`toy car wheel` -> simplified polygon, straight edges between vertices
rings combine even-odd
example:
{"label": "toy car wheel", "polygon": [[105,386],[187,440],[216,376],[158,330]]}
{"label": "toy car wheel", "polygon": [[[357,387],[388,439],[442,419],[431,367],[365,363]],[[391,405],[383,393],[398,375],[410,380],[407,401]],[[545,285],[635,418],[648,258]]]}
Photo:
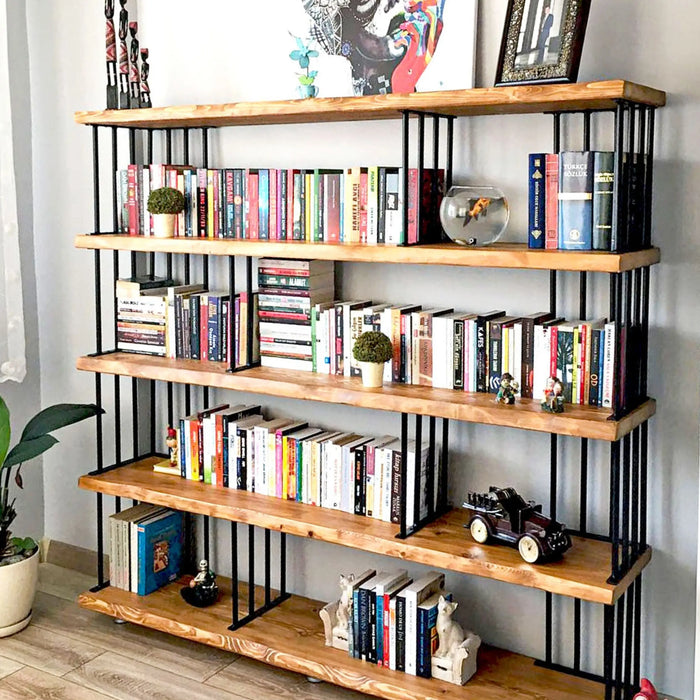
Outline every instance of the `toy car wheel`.
{"label": "toy car wheel", "polygon": [[521,556],[527,563],[534,564],[540,559],[542,553],[541,552],[540,546],[536,539],[530,535],[523,535],[518,542],[518,549]]}
{"label": "toy car wheel", "polygon": [[475,516],[470,523],[470,534],[477,543],[485,543],[489,537],[489,529],[487,524],[484,519],[478,516]]}

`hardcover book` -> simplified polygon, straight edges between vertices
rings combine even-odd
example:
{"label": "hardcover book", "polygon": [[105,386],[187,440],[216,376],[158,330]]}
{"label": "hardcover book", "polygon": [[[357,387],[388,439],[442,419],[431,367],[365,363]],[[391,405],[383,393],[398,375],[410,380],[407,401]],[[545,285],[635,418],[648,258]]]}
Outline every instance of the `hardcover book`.
{"label": "hardcover book", "polygon": [[179,574],[182,555],[183,539],[183,514],[175,511],[170,511],[138,525],[138,546],[139,562],[138,595],[147,595],[177,578]]}
{"label": "hardcover book", "polygon": [[546,153],[536,153],[529,156],[528,190],[529,196],[528,248],[541,249],[545,247],[545,165]]}
{"label": "hardcover book", "polygon": [[593,220],[592,227],[592,246],[594,250],[610,250],[613,219],[614,158],[614,152],[595,152],[594,157],[593,193],[592,216]]}
{"label": "hardcover book", "polygon": [[560,154],[559,190],[559,248],[566,250],[590,250],[592,246],[592,211],[593,189],[593,152],[564,152]]}

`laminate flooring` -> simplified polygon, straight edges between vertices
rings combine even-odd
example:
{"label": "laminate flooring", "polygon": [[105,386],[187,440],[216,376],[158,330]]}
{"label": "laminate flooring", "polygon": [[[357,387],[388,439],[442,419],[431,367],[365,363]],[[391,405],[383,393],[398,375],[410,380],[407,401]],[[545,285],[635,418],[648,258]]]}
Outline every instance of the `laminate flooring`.
{"label": "laminate flooring", "polygon": [[95,700],[109,698],[120,700],[265,700],[359,700],[366,695],[325,684],[310,683],[305,677],[242,657],[131,624],[116,625],[111,618],[78,607],[75,601],[79,593],[94,585],[93,579],[77,572],[43,563],[40,567],[40,581],[32,622],[27,629],[11,637],[0,639],[0,700]]}

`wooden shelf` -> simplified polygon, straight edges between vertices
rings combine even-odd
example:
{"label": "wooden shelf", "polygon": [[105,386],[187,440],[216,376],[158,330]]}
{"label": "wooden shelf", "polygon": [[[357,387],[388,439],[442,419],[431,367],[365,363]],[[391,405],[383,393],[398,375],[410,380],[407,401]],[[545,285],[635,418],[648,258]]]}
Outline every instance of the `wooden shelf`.
{"label": "wooden shelf", "polygon": [[[235,632],[227,630],[231,620],[230,581],[219,577],[218,582],[223,594],[217,605],[202,609],[187,606],[178,592],[184,581],[172,584],[145,597],[110,587],[97,592],[84,592],[77,601],[81,607],[180,637],[246,656],[279,667],[372,695],[393,700],[504,700],[514,698],[546,698],[550,700],[589,700],[604,697],[603,685],[534,666],[532,659],[483,645],[479,651],[478,672],[466,686],[460,687],[432,679],[425,679],[386,669],[351,658],[344,652],[324,646],[323,627],[318,612],[324,603],[295,596]],[[239,602],[242,611],[246,611],[247,585],[239,586]]]}
{"label": "wooden shelf", "polygon": [[76,235],[75,246],[82,249],[112,250],[229,256],[272,257],[358,262],[411,264],[518,269],[582,271],[617,273],[655,264],[660,261],[660,249],[654,248],[621,254],[599,251],[529,250],[526,244],[503,243],[481,248],[469,248],[452,243],[436,244],[407,247],[273,241],[189,238],[162,239],[151,237],[116,234]]}
{"label": "wooden shelf", "polygon": [[230,374],[225,364],[192,360],[173,360],[153,356],[119,352],[80,357],[76,363],[79,370],[219,388],[260,394],[445,418],[461,421],[495,425],[615,442],[655,414],[655,400],[649,399],[618,421],[610,420],[610,409],[568,405],[564,413],[554,415],[542,412],[539,401],[521,398],[515,406],[497,405],[492,394],[463,392],[453,390],[401,384],[388,384],[378,389],[364,388],[360,379],[261,367]]}
{"label": "wooden shelf", "polygon": [[473,540],[464,526],[468,518],[464,511],[457,509],[405,540],[397,539],[398,526],[378,520],[248,492],[217,487],[153,472],[152,465],[163,458],[153,457],[97,475],[82,476],[79,481],[80,488],[113,496],[119,496],[222,519],[249,524],[305,538],[314,539],[453,571],[512,583],[597,603],[612,604],[619,598],[651,559],[651,550],[647,550],[627,576],[616,586],[607,583],[611,568],[611,545],[597,540],[574,538],[574,545],[559,561],[535,566],[526,564],[515,549],[496,545],[480,545]]}
{"label": "wooden shelf", "polygon": [[464,116],[535,113],[557,111],[614,110],[619,99],[657,107],[665,105],[666,95],[662,91],[622,80],[557,85],[514,86],[420,93],[260,102],[242,102],[225,104],[172,106],[147,109],[83,111],[75,113],[75,120],[78,124],[151,128],[215,127],[247,125],[332,122],[399,118],[404,110],[426,111],[445,115]]}

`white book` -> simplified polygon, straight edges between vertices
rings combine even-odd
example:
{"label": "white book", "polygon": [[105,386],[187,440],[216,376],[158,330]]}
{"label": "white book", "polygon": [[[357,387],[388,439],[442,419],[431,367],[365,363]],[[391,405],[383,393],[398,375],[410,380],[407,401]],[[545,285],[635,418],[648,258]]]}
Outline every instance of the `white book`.
{"label": "white book", "polygon": [[445,581],[445,575],[439,572],[432,571],[404,589],[403,594],[405,601],[405,672],[416,676],[417,630],[417,606],[431,596],[444,589]]}
{"label": "white book", "polygon": [[513,341],[510,357],[510,362],[512,369],[511,373],[519,387],[516,396],[520,397],[521,393],[523,380],[522,375],[522,322],[516,322],[513,326],[511,333],[511,337]]}
{"label": "white book", "polygon": [[[392,309],[390,305],[382,311],[380,319],[380,331],[391,339],[392,337]],[[390,361],[385,364],[384,368],[383,381],[388,383],[392,383],[392,362]]]}
{"label": "white book", "polygon": [[543,401],[547,379],[550,375],[551,326],[535,325],[533,344],[534,349],[533,366],[533,400]]}
{"label": "white book", "polygon": [[241,485],[242,489],[249,490],[253,480],[247,450],[245,456],[242,452],[242,445],[241,432],[246,431],[246,445],[248,441],[248,432],[252,433],[252,429],[257,425],[263,422],[265,418],[260,414],[256,414],[236,421],[229,421],[227,430],[228,434],[223,438],[228,440],[228,488],[233,489],[238,489],[237,477],[238,475],[238,459],[246,459],[246,483]]}
{"label": "white book", "polygon": [[616,356],[616,329],[614,323],[605,323],[604,353],[603,393],[602,400],[602,406],[608,408],[612,407],[614,388],[614,376]]}
{"label": "white book", "polygon": [[366,436],[357,438],[357,439],[343,446],[342,453],[341,486],[341,498],[340,509],[350,514],[354,514],[355,499],[355,470],[356,458],[355,451],[362,448],[366,444],[372,439]]}

